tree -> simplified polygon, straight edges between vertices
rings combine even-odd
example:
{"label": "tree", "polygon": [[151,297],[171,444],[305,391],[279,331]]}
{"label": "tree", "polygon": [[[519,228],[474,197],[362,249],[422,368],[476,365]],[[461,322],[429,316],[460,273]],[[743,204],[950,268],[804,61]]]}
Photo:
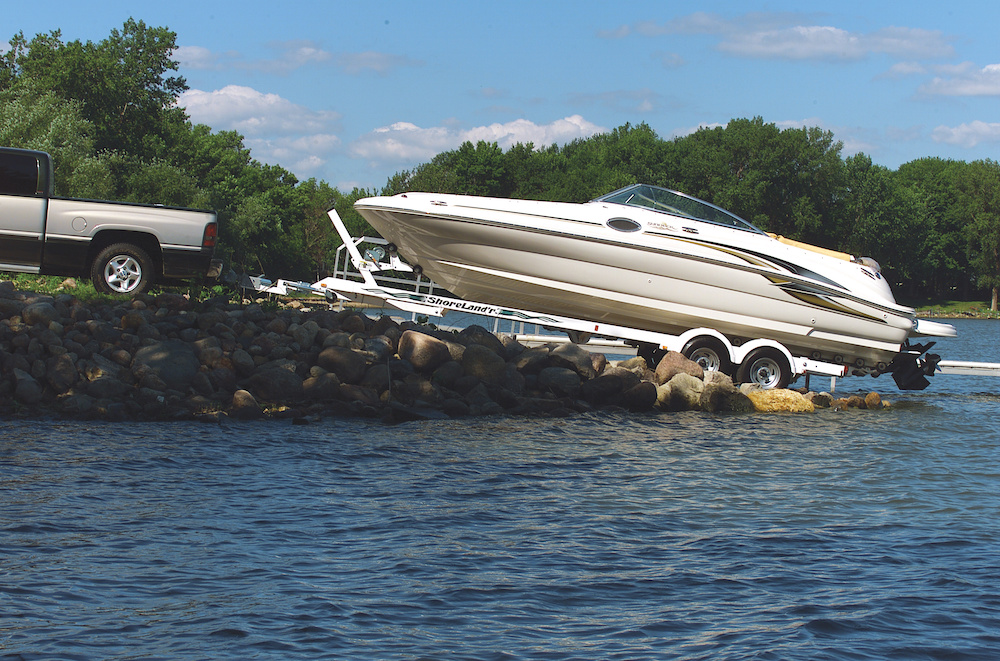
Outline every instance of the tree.
{"label": "tree", "polygon": [[840,226],[841,248],[855,255],[872,257],[881,264],[887,276],[894,282],[909,281],[920,275],[922,268],[920,253],[926,234],[925,210],[914,191],[907,187],[887,168],[873,164],[871,158],[862,153],[846,159],[847,194],[844,205],[844,217]]}
{"label": "tree", "polygon": [[108,38],[99,43],[75,41],[63,44],[60,30],[37,36],[27,43],[21,32],[11,40],[12,46],[0,79],[30,79],[61,97],[79,102],[84,117],[93,123],[97,150],[121,150],[138,154],[157,142],[151,139],[169,133],[168,124],[185,121],[184,112],[175,106],[178,95],[187,89],[185,78],[166,74],[177,69],[178,63],[170,58],[176,46],[176,34],[168,29],[147,27],[144,22],[129,18],[120,30],[114,29]]}
{"label": "tree", "polygon": [[967,238],[971,257],[970,261],[978,284],[991,290],[991,310],[996,311],[998,307],[998,293],[1000,293],[1000,163],[990,160],[972,162],[966,181],[968,197],[968,209],[970,221],[967,227]]}

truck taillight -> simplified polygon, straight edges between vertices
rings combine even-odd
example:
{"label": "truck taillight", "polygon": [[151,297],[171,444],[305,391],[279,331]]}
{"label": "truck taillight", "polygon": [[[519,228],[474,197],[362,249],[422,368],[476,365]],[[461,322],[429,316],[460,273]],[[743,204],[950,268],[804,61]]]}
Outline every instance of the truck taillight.
{"label": "truck taillight", "polygon": [[203,248],[215,248],[218,231],[217,223],[210,223],[205,228],[203,239]]}

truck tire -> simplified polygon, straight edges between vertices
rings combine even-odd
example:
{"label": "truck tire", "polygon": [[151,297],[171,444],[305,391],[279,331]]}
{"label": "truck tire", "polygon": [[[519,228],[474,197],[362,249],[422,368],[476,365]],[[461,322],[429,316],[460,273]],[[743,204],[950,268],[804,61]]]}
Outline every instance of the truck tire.
{"label": "truck tire", "polygon": [[153,262],[146,252],[137,246],[127,243],[117,243],[107,247],[98,254],[91,267],[91,278],[98,293],[135,295],[144,292],[149,286],[152,276]]}
{"label": "truck tire", "polygon": [[737,380],[742,383],[755,383],[765,389],[779,389],[787,387],[792,377],[791,369],[785,356],[776,349],[765,347],[752,351],[740,366],[737,375]]}
{"label": "truck tire", "polygon": [[681,353],[687,358],[699,364],[705,372],[716,371],[732,376],[732,364],[725,346],[718,339],[711,337],[696,337],[688,342],[683,348]]}

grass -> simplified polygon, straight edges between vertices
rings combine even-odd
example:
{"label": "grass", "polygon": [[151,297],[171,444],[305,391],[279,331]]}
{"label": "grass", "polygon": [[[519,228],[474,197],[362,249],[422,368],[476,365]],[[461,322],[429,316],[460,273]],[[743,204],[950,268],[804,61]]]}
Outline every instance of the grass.
{"label": "grass", "polygon": [[[0,281],[11,281],[16,289],[22,291],[30,291],[55,296],[66,294],[72,295],[87,305],[99,304],[113,305],[131,299],[131,296],[117,296],[97,292],[92,282],[83,278],[68,278],[64,276],[49,276],[33,274],[0,272]],[[194,284],[171,286],[153,285],[146,293],[153,296],[162,293],[190,294],[192,300],[200,300],[220,295],[231,295],[235,291],[231,289],[225,289],[218,285],[210,287]]]}

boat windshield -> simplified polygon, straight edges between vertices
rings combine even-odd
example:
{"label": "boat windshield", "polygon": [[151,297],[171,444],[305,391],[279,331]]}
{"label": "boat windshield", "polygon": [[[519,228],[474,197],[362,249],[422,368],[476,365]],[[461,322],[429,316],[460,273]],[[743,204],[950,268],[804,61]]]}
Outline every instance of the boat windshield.
{"label": "boat windshield", "polygon": [[686,218],[723,225],[734,228],[759,233],[764,233],[748,222],[720,208],[696,198],[671,190],[644,184],[636,184],[596,199],[595,201],[632,206],[641,207]]}

